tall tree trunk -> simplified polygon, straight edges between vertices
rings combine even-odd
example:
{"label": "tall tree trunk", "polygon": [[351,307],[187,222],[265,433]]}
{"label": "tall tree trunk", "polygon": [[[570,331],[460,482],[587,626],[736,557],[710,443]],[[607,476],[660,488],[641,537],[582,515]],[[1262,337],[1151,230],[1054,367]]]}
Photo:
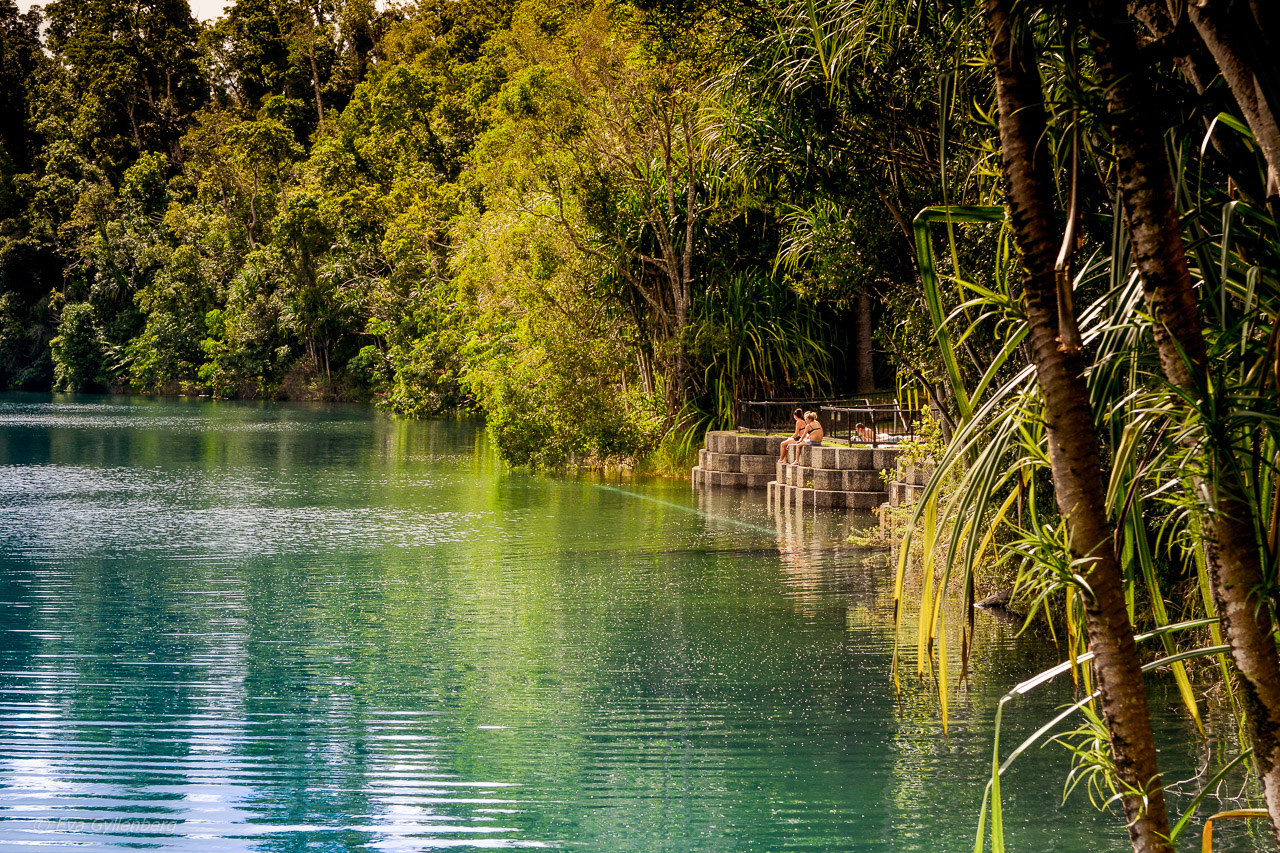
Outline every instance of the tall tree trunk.
{"label": "tall tree trunk", "polygon": [[309,36],[308,49],[308,53],[313,81],[313,88],[318,117],[318,126],[320,131],[323,132],[325,127],[325,120],[317,68],[314,52],[314,40]]}
{"label": "tall tree trunk", "polygon": [[874,390],[875,386],[872,339],[873,335],[872,302],[869,292],[864,289],[857,297],[855,341],[855,391],[860,394],[868,393]]}
{"label": "tall tree trunk", "polygon": [[126,101],[126,111],[134,138],[137,151],[140,156],[144,150],[135,116],[135,103],[131,100]]}
{"label": "tall tree trunk", "polygon": [[[324,19],[318,3],[302,11],[302,17],[294,28],[294,38],[306,38],[306,51],[309,61],[311,71],[314,97],[317,111],[319,132],[323,132],[325,127],[325,119],[318,72],[315,56],[315,44],[316,36],[323,23]],[[301,32],[304,27],[306,32]]]}
{"label": "tall tree trunk", "polygon": [[1261,22],[1240,3],[1225,3],[1220,0],[1199,0],[1186,4],[1187,15],[1212,55],[1252,131],[1267,164],[1266,196],[1271,200],[1280,199],[1280,127],[1264,81],[1260,78],[1261,63],[1274,63],[1274,57],[1264,54],[1260,56],[1258,48],[1264,48],[1249,37],[1250,29],[1257,33]]}
{"label": "tall tree trunk", "polygon": [[1174,849],[1168,841],[1169,827],[1140,662],[1125,603],[1122,578],[1105,509],[1105,498],[1097,435],[1079,353],[1064,351],[1058,345],[1058,302],[1054,267],[1058,241],[1052,225],[1059,220],[1045,142],[1047,121],[1037,64],[1027,25],[1011,20],[1010,0],[985,0],[983,15],[994,59],[1000,119],[1000,134],[1009,211],[1023,259],[1025,298],[1032,354],[1042,395],[1055,495],[1061,516],[1066,520],[1073,559],[1084,562],[1086,628],[1100,692],[1102,716],[1107,727],[1133,850],[1165,853]]}
{"label": "tall tree trunk", "polygon": [[[1131,14],[1145,25],[1150,36],[1171,46],[1173,62],[1199,95],[1204,95],[1217,73],[1212,57],[1202,43],[1193,26],[1184,16],[1175,18],[1168,5],[1168,0],[1129,0],[1128,6]],[[1251,155],[1249,151],[1238,137],[1225,131],[1206,114],[1202,120],[1214,148],[1220,156],[1219,162],[1236,186],[1246,197],[1261,203],[1267,198],[1266,179],[1258,180],[1255,169],[1250,168]]]}
{"label": "tall tree trunk", "polygon": [[[1153,323],[1153,332],[1165,378],[1197,400],[1209,399],[1208,356],[1180,225],[1160,116],[1151,108],[1150,86],[1124,6],[1115,0],[1090,0],[1089,29],[1099,73],[1106,88],[1121,194],[1134,253]],[[1206,544],[1206,562],[1218,616],[1239,673],[1250,738],[1276,840],[1280,845],[1280,663],[1275,644],[1272,619],[1267,603],[1259,598],[1264,579],[1254,518],[1227,442],[1212,435],[1197,445],[1204,458],[1205,477],[1195,481]]]}

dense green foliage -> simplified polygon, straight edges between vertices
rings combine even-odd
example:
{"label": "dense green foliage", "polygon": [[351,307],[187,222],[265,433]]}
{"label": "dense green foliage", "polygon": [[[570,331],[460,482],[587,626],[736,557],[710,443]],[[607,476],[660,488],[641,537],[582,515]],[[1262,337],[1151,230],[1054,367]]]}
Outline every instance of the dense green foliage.
{"label": "dense green foliage", "polygon": [[[924,541],[916,668],[936,672],[944,721],[948,702],[947,643],[969,650],[973,624],[946,626],[941,602],[957,588],[971,600],[993,553],[1032,610],[1062,629],[1071,659],[1119,644],[1133,685],[1141,679],[1132,628],[1152,627],[1196,729],[1204,726],[1188,659],[1215,658],[1242,750],[1252,748],[1280,840],[1280,663],[1273,641],[1280,614],[1276,313],[1280,313],[1280,91],[1268,58],[1280,44],[1280,22],[1264,3],[927,3],[915,0],[425,1],[380,12],[371,0],[239,0],[212,26],[194,21],[184,0],[55,0],[28,15],[0,0],[0,98],[14,121],[0,128],[0,386],[330,399],[367,398],[418,416],[464,407],[482,412],[506,459],[542,465],[629,463],[651,452],[673,461],[702,428],[729,423],[741,398],[860,391],[907,380],[930,396],[948,445],[913,522]],[[1133,830],[1159,851],[1168,843],[1154,757],[1116,769],[1107,728],[1147,714],[1137,701],[1104,706],[1068,739],[1097,794],[1118,793],[1135,825],[1151,795],[1153,826]],[[912,606],[899,564],[898,616]],[[1244,759],[1218,752],[1211,759],[1228,770]],[[989,800],[999,823],[999,775]],[[1091,688],[1090,671],[1066,667]]]}
{"label": "dense green foliage", "polygon": [[[980,136],[968,169],[950,168],[947,202],[916,215],[921,276],[958,420],[908,528],[898,564],[896,612],[917,625],[916,672],[935,672],[944,723],[951,691],[964,681],[974,622],[947,623],[943,601],[955,597],[969,605],[997,565],[1016,577],[1015,602],[1055,632],[1068,661],[1011,689],[1007,703],[1060,676],[1076,682],[1080,701],[1020,744],[997,741],[975,849],[1003,850],[1001,774],[1023,751],[1050,737],[1068,746],[1074,763],[1066,786],[1123,810],[1134,850],[1168,852],[1197,810],[1238,806],[1218,799],[1216,786],[1251,761],[1256,784],[1241,789],[1280,844],[1280,761],[1280,659],[1276,654],[1280,420],[1276,317],[1280,309],[1279,93],[1270,59],[1280,42],[1280,25],[1265,4],[1055,3],[989,0],[956,9],[946,22],[966,49],[955,58],[980,74],[994,72],[1001,87],[982,86],[968,111],[975,128],[987,121],[999,132],[1000,162]],[[1186,736],[1202,740],[1201,795],[1180,816],[1167,810],[1146,697],[1146,672],[1168,672],[1186,711]],[[831,31],[845,49],[875,49],[858,24],[872,12],[905,28],[918,6],[891,0],[855,3],[862,16],[830,16]],[[914,583],[908,571],[913,542],[924,556]],[[947,649],[960,649],[960,674],[949,668]],[[986,358],[965,351],[985,343]]]}
{"label": "dense green foliage", "polygon": [[[730,420],[741,396],[852,392],[895,380],[887,359],[871,364],[873,315],[882,352],[927,350],[907,224],[913,209],[935,197],[941,163],[932,64],[948,44],[817,66],[780,76],[777,69],[813,51],[802,6],[737,1],[684,3],[423,2],[380,11],[371,0],[238,0],[211,25],[195,21],[183,0],[55,0],[21,16],[12,0],[0,0],[0,73],[9,121],[0,141],[0,386],[305,399],[373,399],[394,410],[419,415],[470,407],[490,418],[501,451],[511,460],[546,464],[636,459],[666,440]],[[935,383],[927,358],[917,359],[917,377]]]}

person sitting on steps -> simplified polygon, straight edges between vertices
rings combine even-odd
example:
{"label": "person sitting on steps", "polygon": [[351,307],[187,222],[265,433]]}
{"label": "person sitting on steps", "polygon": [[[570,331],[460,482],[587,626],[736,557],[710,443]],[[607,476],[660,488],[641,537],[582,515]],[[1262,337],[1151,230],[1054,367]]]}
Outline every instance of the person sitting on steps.
{"label": "person sitting on steps", "polygon": [[811,411],[804,414],[806,424],[805,431],[805,437],[802,443],[807,446],[820,446],[824,435],[822,426],[817,419],[817,414]]}
{"label": "person sitting on steps", "polygon": [[795,420],[795,430],[793,436],[783,441],[780,446],[780,451],[779,462],[785,462],[788,447],[800,444],[805,432],[806,423],[803,417],[803,410],[797,407],[793,412],[793,416]]}

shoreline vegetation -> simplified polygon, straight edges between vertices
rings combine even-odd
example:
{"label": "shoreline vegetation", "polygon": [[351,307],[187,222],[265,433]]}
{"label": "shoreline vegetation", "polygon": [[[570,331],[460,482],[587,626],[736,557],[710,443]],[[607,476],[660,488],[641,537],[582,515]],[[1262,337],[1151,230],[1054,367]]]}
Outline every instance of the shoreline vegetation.
{"label": "shoreline vegetation", "polygon": [[[932,678],[942,724],[966,680],[977,591],[1015,579],[1013,602],[1059,641],[1065,662],[1014,690],[1069,676],[1081,701],[1037,735],[1066,745],[1064,777],[1118,812],[1136,852],[1167,853],[1222,780],[1251,770],[1243,795],[1280,846],[1280,103],[1280,13],[1264,2],[925,2],[921,0],[419,0],[380,7],[371,0],[234,0],[217,21],[195,21],[185,0],[52,0],[25,13],[0,0],[0,109],[19,120],[0,124],[0,388],[203,392],[219,398],[361,398],[408,417],[476,412],[505,462],[533,467],[618,466],[684,474],[706,430],[731,427],[740,401],[894,393],[938,420],[919,427],[932,476],[911,508],[896,511],[895,619],[914,642],[896,651],[892,677]],[[1170,815],[1144,685],[1153,672],[1167,673],[1200,743],[1204,798]],[[997,744],[974,849],[1003,850],[1000,770],[1027,748]]]}
{"label": "shoreline vegetation", "polygon": [[[702,430],[731,422],[736,399],[875,385],[871,314],[886,316],[883,298],[912,264],[907,240],[849,252],[849,238],[871,223],[832,221],[819,245],[792,209],[832,196],[813,176],[791,187],[786,164],[767,165],[752,123],[770,82],[765,70],[742,64],[771,32],[767,17],[739,7],[521,2],[408,3],[379,9],[372,0],[236,0],[216,22],[196,22],[184,2],[53,0],[24,14],[3,0],[0,17],[8,113],[25,117],[0,136],[0,386],[19,389],[193,391],[229,398],[370,400],[403,415],[426,416],[458,408],[483,412],[504,459],[555,468],[573,457],[617,465],[690,445]],[[765,167],[778,171],[765,187],[749,176]],[[735,107],[731,85],[750,98]]]}

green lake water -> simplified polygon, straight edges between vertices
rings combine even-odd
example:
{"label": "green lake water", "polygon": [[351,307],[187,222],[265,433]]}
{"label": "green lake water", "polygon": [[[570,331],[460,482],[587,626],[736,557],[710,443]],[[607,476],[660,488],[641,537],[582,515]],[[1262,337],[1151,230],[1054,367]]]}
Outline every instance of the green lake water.
{"label": "green lake water", "polygon": [[[364,408],[0,394],[0,850],[389,850],[539,848],[594,851],[928,851],[972,849],[978,806],[990,767],[994,706],[1005,689],[1058,659],[1051,643],[981,614],[969,688],[957,690],[949,734],[943,737],[932,687],[910,675],[897,695],[889,678],[892,648],[891,575],[882,553],[843,544],[850,527],[872,522],[839,515],[771,516],[760,494],[696,493],[680,481],[527,475],[502,468],[477,424],[399,421]],[[1030,751],[1006,777],[1003,801],[1011,850],[1125,850],[1125,833],[1115,814],[1099,814],[1081,790],[1062,803],[1068,753],[1056,746]],[[1189,778],[1206,759],[1192,726],[1169,707],[1176,694],[1158,683],[1152,693],[1168,780]],[[1013,705],[1005,737],[1012,745],[1072,697],[1069,681]],[[1229,830],[1219,850],[1254,849],[1251,834]]]}

